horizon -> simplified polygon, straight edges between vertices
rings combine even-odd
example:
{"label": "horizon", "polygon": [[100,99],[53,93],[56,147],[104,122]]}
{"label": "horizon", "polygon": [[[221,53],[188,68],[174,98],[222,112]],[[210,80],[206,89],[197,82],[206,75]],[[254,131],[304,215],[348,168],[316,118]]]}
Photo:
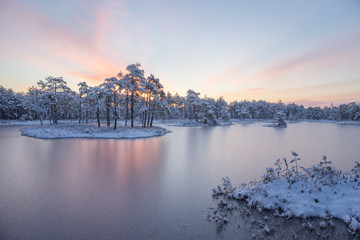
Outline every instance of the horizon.
{"label": "horizon", "polygon": [[304,1],[300,3],[277,1],[257,3],[243,2],[231,2],[225,5],[215,1],[180,2],[170,1],[159,1],[148,3],[136,1],[106,1],[101,3],[81,1],[72,2],[68,1],[57,2],[37,1],[4,1],[0,2],[0,30],[2,34],[0,41],[0,85],[18,92],[23,91],[49,76],[62,77],[74,91],[78,82],[86,81],[91,86],[100,84],[105,78],[114,76],[120,71],[124,72],[127,65],[137,62],[141,63],[146,75],[153,74],[160,79],[166,91],[184,96],[189,88],[215,99],[221,96],[228,102],[246,100],[274,102],[294,103],[308,107],[327,106],[360,101],[360,2],[356,1],[322,1],[318,2]]}

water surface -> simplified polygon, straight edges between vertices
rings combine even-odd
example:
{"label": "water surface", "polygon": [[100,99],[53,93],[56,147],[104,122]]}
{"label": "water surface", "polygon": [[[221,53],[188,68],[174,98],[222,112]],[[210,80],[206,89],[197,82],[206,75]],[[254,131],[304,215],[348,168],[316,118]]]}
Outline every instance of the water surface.
{"label": "water surface", "polygon": [[283,156],[290,157],[292,149],[300,154],[302,165],[307,167],[319,162],[325,153],[336,167],[343,170],[349,170],[360,157],[360,125],[340,125],[328,123],[303,122],[290,124],[284,129],[262,127],[263,123],[247,124],[238,124],[224,127],[206,128],[165,127],[173,132],[162,137],[132,140],[76,139],[41,140],[20,136],[20,126],[0,126],[0,238],[13,239],[178,239],[250,238],[249,232],[224,231],[217,232],[214,224],[206,221],[207,209],[215,204],[211,196],[211,188],[219,184],[223,176],[229,176],[235,185],[258,178],[263,174],[266,167],[272,166],[276,159]]}

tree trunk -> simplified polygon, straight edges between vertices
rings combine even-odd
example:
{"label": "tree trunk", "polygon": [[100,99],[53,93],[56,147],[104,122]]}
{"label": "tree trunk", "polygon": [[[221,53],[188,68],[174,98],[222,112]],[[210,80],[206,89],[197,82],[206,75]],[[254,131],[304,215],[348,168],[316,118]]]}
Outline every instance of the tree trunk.
{"label": "tree trunk", "polygon": [[96,115],[97,113],[97,119],[98,127],[100,127],[100,110],[98,105],[97,110]]}
{"label": "tree trunk", "polygon": [[117,126],[117,114],[116,105],[114,108],[114,113],[115,117],[114,122],[114,130],[116,130]]}
{"label": "tree trunk", "polygon": [[149,109],[148,113],[147,122],[147,127],[151,126],[150,125],[150,119],[151,113]]}
{"label": "tree trunk", "polygon": [[56,124],[57,124],[57,103],[58,105],[57,98],[57,93],[56,95],[57,91],[57,87],[55,85],[54,93],[55,91],[55,96],[56,104],[52,105],[54,106],[53,113],[54,114],[53,119],[53,123]]}
{"label": "tree trunk", "polygon": [[54,123],[54,118],[53,120],[54,116],[54,112],[53,108],[54,108],[52,104],[50,107],[50,123],[51,121],[53,125]]}
{"label": "tree trunk", "polygon": [[53,117],[53,123],[56,124],[57,124],[57,106],[55,105],[53,105],[52,114],[53,114],[52,119]]}
{"label": "tree trunk", "polygon": [[148,108],[147,113],[147,127],[149,127],[151,109],[150,108],[151,104],[150,100],[151,96],[151,91],[148,95],[147,104]]}
{"label": "tree trunk", "polygon": [[127,122],[129,117],[129,94],[127,90],[126,95],[126,101],[125,105],[126,109],[125,124],[125,126],[127,126]]}
{"label": "tree trunk", "polygon": [[147,118],[147,113],[145,110],[143,120],[143,128],[147,127],[146,126]]}
{"label": "tree trunk", "polygon": [[82,119],[82,109],[81,98],[81,94],[80,96],[80,100],[79,113],[79,125],[81,123]]}
{"label": "tree trunk", "polygon": [[110,125],[110,97],[107,97],[106,100],[106,109],[107,123],[108,128]]}
{"label": "tree trunk", "polygon": [[150,127],[152,127],[153,122],[153,118],[154,116],[152,114],[151,118]]}
{"label": "tree trunk", "polygon": [[133,129],[134,123],[134,91],[132,91],[131,96],[131,126]]}
{"label": "tree trunk", "polygon": [[117,116],[118,118],[117,114],[117,110],[116,107],[117,109],[116,102],[116,92],[114,92],[114,130],[116,130],[117,126]]}
{"label": "tree trunk", "polygon": [[151,105],[150,100],[149,98],[148,107],[148,116],[147,125],[149,128],[150,122],[151,109]]}

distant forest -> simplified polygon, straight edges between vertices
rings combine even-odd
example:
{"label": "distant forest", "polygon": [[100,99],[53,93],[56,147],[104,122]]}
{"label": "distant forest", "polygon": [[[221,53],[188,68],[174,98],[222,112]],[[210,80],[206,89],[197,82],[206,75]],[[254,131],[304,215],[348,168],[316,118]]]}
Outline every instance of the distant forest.
{"label": "distant forest", "polygon": [[360,121],[360,105],[355,103],[343,104],[337,107],[310,107],[306,108],[302,105],[292,104],[285,104],[280,101],[276,103],[270,103],[262,100],[258,101],[235,101],[228,103],[221,97],[217,99],[207,97],[199,98],[200,93],[188,89],[186,96],[174,95],[164,91],[159,79],[152,75],[145,77],[140,63],[128,65],[125,73],[119,72],[116,77],[107,78],[100,85],[92,87],[85,82],[79,83],[76,92],[69,88],[62,77],[48,77],[38,82],[36,86],[29,87],[26,93],[16,93],[0,85],[0,119],[39,120],[48,120],[56,124],[59,119],[76,119],[80,122],[86,122],[91,119],[96,119],[100,127],[100,120],[105,120],[108,127],[113,120],[116,129],[117,120],[124,120],[126,125],[134,126],[134,121],[140,121],[143,127],[151,127],[154,119],[187,119],[215,126],[220,121],[228,121],[232,119],[273,119],[276,113],[280,112],[289,120],[299,120],[303,119],[320,120],[353,121]]}

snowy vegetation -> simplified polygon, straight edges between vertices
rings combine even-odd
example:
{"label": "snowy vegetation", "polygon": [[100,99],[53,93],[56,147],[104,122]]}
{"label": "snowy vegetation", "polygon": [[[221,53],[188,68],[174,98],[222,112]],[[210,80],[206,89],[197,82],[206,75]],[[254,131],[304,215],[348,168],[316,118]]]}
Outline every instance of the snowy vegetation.
{"label": "snowy vegetation", "polygon": [[[213,189],[213,195],[218,196],[224,196],[224,199],[220,199],[222,205],[224,205],[225,198],[241,200],[245,202],[250,208],[255,208],[261,212],[264,210],[271,210],[275,216],[287,218],[294,217],[305,219],[312,217],[318,217],[327,220],[331,226],[329,219],[335,218],[343,220],[348,226],[350,231],[354,234],[360,233],[360,207],[358,203],[360,202],[360,163],[356,162],[354,168],[349,172],[344,173],[332,167],[332,163],[324,155],[319,165],[306,168],[299,166],[300,157],[296,152],[292,152],[293,158],[289,162],[286,158],[278,159],[275,163],[275,169],[271,167],[266,169],[264,176],[258,181],[253,181],[248,184],[244,184],[234,189],[229,178],[224,178],[222,184]],[[219,219],[224,217],[218,215]]]}
{"label": "snowy vegetation", "polygon": [[[56,124],[59,119],[76,119],[80,122],[86,122],[90,119],[97,119],[99,127],[102,119],[106,119],[106,125],[110,127],[110,121],[114,121],[114,126],[116,130],[118,119],[124,120],[126,125],[134,126],[134,120],[141,121],[142,127],[151,127],[154,119],[180,119],[208,125],[216,125],[220,122],[226,122],[230,119],[274,119],[283,120],[312,119],[317,120],[321,119],[341,121],[360,121],[360,105],[355,103],[343,104],[337,107],[305,107],[301,105],[292,104],[284,104],[280,101],[276,103],[269,103],[265,101],[235,101],[228,103],[221,97],[217,100],[207,97],[201,98],[199,92],[189,89],[185,97],[177,94],[165,93],[160,80],[151,74],[146,78],[140,63],[127,65],[126,73],[119,72],[115,77],[106,78],[99,86],[90,86],[85,82],[80,82],[76,91],[69,88],[66,81],[61,77],[48,77],[29,88],[26,93],[15,93],[11,90],[0,86],[0,119],[9,120],[13,119],[24,120],[49,120]],[[279,112],[283,113],[280,119],[277,115]]]}
{"label": "snowy vegetation", "polygon": [[285,120],[286,120],[286,114],[285,116],[284,112],[277,112],[274,117],[274,121],[273,126],[278,127],[287,127],[287,124]]}

